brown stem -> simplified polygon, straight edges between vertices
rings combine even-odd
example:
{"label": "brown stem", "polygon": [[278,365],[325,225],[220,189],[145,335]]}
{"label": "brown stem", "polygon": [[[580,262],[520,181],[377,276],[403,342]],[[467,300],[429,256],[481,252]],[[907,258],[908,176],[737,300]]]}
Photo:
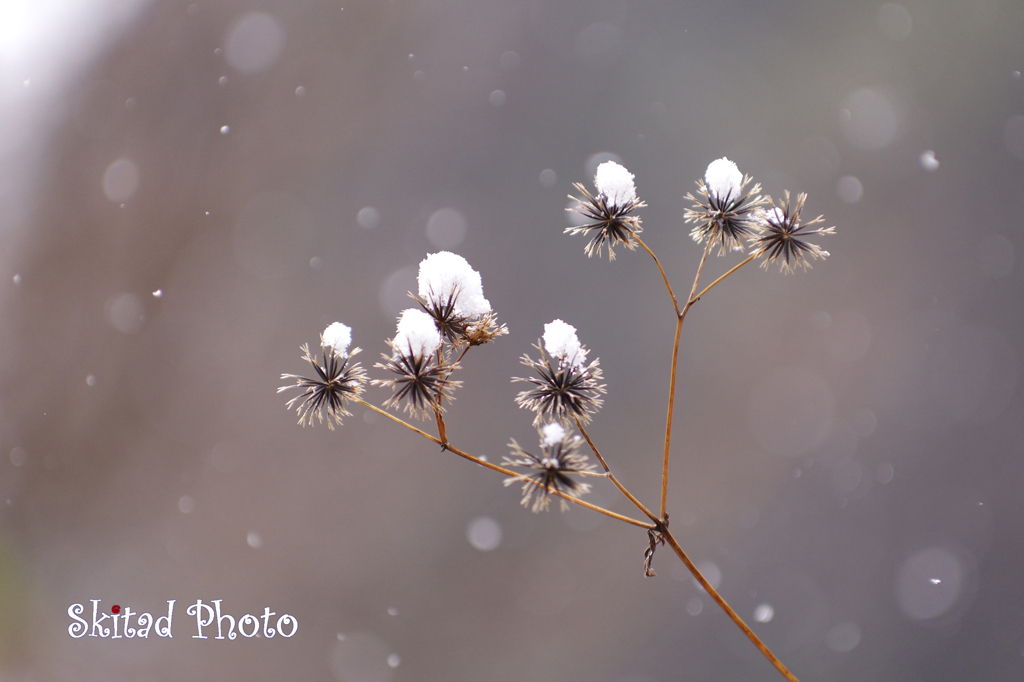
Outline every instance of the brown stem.
{"label": "brown stem", "polygon": [[677,321],[673,347],[670,377],[670,385],[667,412],[663,462],[660,517],[664,518],[666,513],[668,478],[675,395],[679,346],[682,326],[686,315],[694,301],[694,294],[698,286],[703,268],[712,245],[711,239],[706,246],[687,302],[681,312],[677,311]]}
{"label": "brown stem", "polygon": [[695,296],[691,296],[691,301],[688,303],[694,303],[699,300],[709,291],[715,286],[740,268],[748,263],[755,258],[755,255],[751,255],[737,265],[732,268],[709,285],[703,289],[700,293]]}
{"label": "brown stem", "polygon": [[633,235],[637,242],[654,260],[663,279],[664,283],[673,302],[677,316],[680,314],[680,310],[677,299],[670,284],[666,274],[658,258],[650,248],[637,236]]}
{"label": "brown stem", "polygon": [[[557,490],[551,490],[549,493],[560,497],[570,502],[621,521],[647,529],[655,529],[656,525],[631,518],[574,497]],[[360,398],[353,398],[354,401],[384,416],[427,439],[439,444],[443,445],[440,439],[418,428],[396,416]],[[448,444],[447,450],[457,455],[486,468],[499,472],[508,476],[517,478],[521,475],[514,471],[479,458],[465,452]],[[525,479],[535,485],[541,485],[529,479]]]}
{"label": "brown stem", "polygon": [[672,548],[698,582],[720,607],[782,675],[790,682],[799,682],[798,678],[795,677],[764,643],[745,623],[701,573],[682,549],[674,537],[667,528],[661,528],[661,535]]}
{"label": "brown stem", "polygon": [[597,458],[600,462],[612,483],[641,511],[646,515],[656,524],[660,524],[660,519],[650,511],[634,496],[622,485],[610,470],[606,462],[587,432],[580,423],[578,419],[574,415],[574,420],[578,429],[584,437]]}

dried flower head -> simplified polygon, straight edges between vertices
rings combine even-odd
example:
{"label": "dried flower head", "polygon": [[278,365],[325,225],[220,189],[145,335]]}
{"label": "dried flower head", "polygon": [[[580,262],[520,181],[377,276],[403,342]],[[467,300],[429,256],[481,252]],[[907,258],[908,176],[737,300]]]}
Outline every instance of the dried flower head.
{"label": "dried flower head", "polygon": [[326,328],[321,337],[321,346],[323,353],[323,363],[318,363],[315,355],[310,353],[308,344],[302,345],[303,359],[310,363],[316,372],[316,379],[292,374],[282,374],[281,378],[294,382],[279,388],[278,392],[296,388],[303,392],[286,402],[288,409],[295,408],[299,417],[298,424],[312,425],[314,417],[323,423],[325,412],[328,427],[333,430],[335,423],[342,425],[342,417],[351,415],[344,406],[347,401],[359,397],[364,390],[367,377],[364,369],[357,363],[351,363],[351,358],[361,351],[358,347],[348,350],[351,340],[351,329],[338,321]]}
{"label": "dried flower head", "polygon": [[508,334],[508,328],[503,324],[498,325],[496,316],[492,311],[472,321],[467,325],[462,339],[471,346],[477,346],[487,343],[497,337],[503,335]]}
{"label": "dried flower head", "polygon": [[507,332],[506,327],[498,325],[490,304],[483,294],[481,277],[462,256],[445,251],[429,255],[419,264],[418,295],[413,297],[424,311],[433,318],[439,332],[451,344],[467,343],[471,345],[479,345]]}
{"label": "dried flower head", "polygon": [[441,337],[431,316],[418,309],[410,308],[403,312],[399,319],[396,336],[389,342],[392,352],[391,356],[382,353],[383,362],[374,365],[396,374],[395,378],[384,380],[373,380],[372,384],[391,388],[394,394],[382,404],[387,408],[396,407],[404,402],[406,412],[422,419],[435,412],[443,411],[442,401],[451,399],[450,391],[462,383],[449,379],[450,373],[458,367],[457,363],[444,364],[442,354],[438,352],[441,347]]}
{"label": "dried flower head", "polygon": [[585,363],[588,350],[578,341],[575,328],[559,319],[545,325],[543,345],[539,342],[534,346],[540,353],[540,360],[534,360],[525,354],[521,359],[521,363],[537,372],[538,376],[526,378],[514,377],[513,382],[527,382],[534,384],[534,388],[520,392],[516,398],[517,405],[535,412],[534,426],[546,421],[558,421],[570,425],[574,418],[585,424],[604,402],[599,396],[607,392],[605,385],[599,383],[603,377],[598,358],[589,364]]}
{"label": "dried flower head", "polygon": [[[503,463],[509,466],[524,467],[531,471],[504,480],[506,486],[519,481],[523,482],[523,506],[530,506],[534,513],[549,509],[551,493],[556,492],[578,498],[590,491],[591,485],[572,478],[572,474],[598,476],[595,465],[588,463],[588,457],[579,451],[584,441],[579,435],[573,435],[557,423],[549,423],[539,430],[541,455],[537,456],[526,451],[513,439],[509,444],[512,456],[504,458]],[[560,507],[563,512],[569,508],[565,498],[560,498]]]}
{"label": "dried flower head", "polygon": [[713,162],[708,166],[704,179],[697,181],[699,195],[687,194],[686,198],[693,202],[693,206],[686,210],[684,218],[687,223],[697,223],[691,232],[692,238],[699,243],[708,242],[719,245],[719,256],[729,249],[741,250],[744,246],[739,239],[752,237],[757,230],[758,220],[757,208],[765,201],[759,194],[761,188],[758,183],[746,190],[751,178],[741,174],[735,163],[724,157]]}
{"label": "dried flower head", "polygon": [[786,190],[782,201],[778,205],[768,197],[770,205],[763,213],[759,231],[749,242],[755,256],[764,258],[762,265],[766,270],[771,262],[779,261],[781,270],[786,273],[792,273],[797,265],[806,269],[811,267],[808,257],[815,259],[828,257],[829,253],[818,246],[803,240],[810,235],[835,234],[835,227],[820,228],[812,226],[823,222],[823,215],[805,223],[800,223],[800,214],[807,196],[805,193],[798,194],[795,202],[791,202],[790,192]]}
{"label": "dried flower head", "polygon": [[582,194],[582,198],[569,196],[577,202],[577,206],[567,209],[585,217],[586,224],[567,227],[564,232],[570,234],[593,233],[591,240],[584,249],[589,258],[596,252],[600,257],[604,244],[608,245],[609,260],[614,260],[615,256],[612,246],[621,244],[632,250],[637,246],[634,236],[642,231],[639,217],[630,214],[638,208],[646,206],[643,201],[638,200],[632,175],[622,166],[612,161],[606,161],[599,166],[595,175],[596,196],[592,195],[582,183],[574,183],[574,187]]}

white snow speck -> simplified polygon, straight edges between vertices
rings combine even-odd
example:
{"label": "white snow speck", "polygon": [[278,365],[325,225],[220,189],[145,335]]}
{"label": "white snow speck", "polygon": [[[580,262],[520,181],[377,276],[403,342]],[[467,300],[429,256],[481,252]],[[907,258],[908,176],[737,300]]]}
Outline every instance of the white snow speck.
{"label": "white snow speck", "polygon": [[220,128],[220,131],[222,135],[227,135],[230,131],[230,127],[227,125],[225,125]]}
{"label": "white snow speck", "polygon": [[419,309],[411,308],[403,312],[397,324],[397,333],[392,342],[396,356],[400,353],[411,352],[414,357],[423,357],[433,353],[441,344],[441,337],[431,316]]}
{"label": "white snow speck", "polygon": [[598,166],[595,176],[595,186],[600,194],[604,196],[608,204],[612,206],[625,206],[637,200],[635,186],[633,181],[634,175],[621,165],[613,161],[606,161]]}
{"label": "white snow speck", "polygon": [[705,174],[705,181],[709,194],[723,201],[730,198],[735,199],[740,196],[743,178],[735,163],[724,157],[710,163]]}
{"label": "white snow speck", "polygon": [[340,322],[334,322],[325,329],[322,335],[323,347],[332,347],[333,351],[336,356],[343,357],[347,355],[347,350],[352,341],[351,332],[351,328]]}
{"label": "white snow speck", "polygon": [[551,423],[542,427],[542,441],[544,446],[552,447],[562,441],[565,435],[565,429],[559,423]]}
{"label": "white snow speck", "polygon": [[491,305],[483,295],[481,276],[469,264],[462,256],[446,251],[428,255],[419,265],[418,292],[420,297],[432,303],[444,305],[450,296],[455,292],[455,314],[463,316],[476,316],[491,312]]}
{"label": "white snow speck", "polygon": [[934,150],[926,150],[919,157],[920,164],[925,171],[933,172],[939,168],[940,163],[936,158]]}
{"label": "white snow speck", "polygon": [[562,363],[569,363],[578,369],[582,369],[586,360],[587,352],[583,350],[576,333],[576,329],[572,326],[559,319],[546,324],[543,339],[545,349],[549,355],[558,359]]}
{"label": "white snow speck", "polygon": [[152,294],[154,298],[161,298],[163,297],[163,293],[162,289],[158,289],[154,291],[153,290]]}

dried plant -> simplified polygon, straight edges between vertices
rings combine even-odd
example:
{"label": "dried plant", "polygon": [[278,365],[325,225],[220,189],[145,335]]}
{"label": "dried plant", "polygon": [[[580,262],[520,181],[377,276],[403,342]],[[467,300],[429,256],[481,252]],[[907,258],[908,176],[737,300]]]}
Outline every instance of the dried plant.
{"label": "dried plant", "polygon": [[[751,261],[760,259],[764,267],[776,261],[784,274],[810,267],[809,260],[824,259],[830,254],[805,239],[834,233],[834,228],[815,227],[822,219],[801,223],[800,214],[807,197],[802,193],[792,202],[788,190],[778,205],[766,196],[725,157],[710,163],[684,218],[695,225],[690,235],[705,247],[691,289],[681,306],[657,256],[640,238],[640,218],[633,213],[647,204],[637,199],[633,175],[614,161],[599,165],[595,178],[596,194],[577,182],[574,187],[583,195],[572,210],[585,216],[591,223],[567,228],[566,233],[591,236],[584,250],[589,257],[607,247],[610,260],[613,246],[640,247],[653,258],[673,304],[676,326],[669,376],[669,392],[658,512],[651,511],[619,481],[585,428],[600,407],[605,390],[598,358],[588,362],[589,351],[579,340],[574,327],[559,319],[546,324],[542,338],[536,345],[539,360],[523,354],[521,362],[537,375],[513,380],[533,385],[516,396],[517,405],[534,413],[533,425],[539,428],[539,454],[533,454],[511,439],[510,453],[499,466],[455,447],[447,435],[443,414],[460,382],[451,378],[470,349],[508,333],[483,295],[480,275],[460,256],[447,252],[431,253],[420,265],[417,295],[409,293],[420,306],[401,313],[395,337],[387,342],[391,350],[376,367],[389,371],[391,377],[370,382],[393,391],[378,407],[362,398],[367,379],[364,369],[349,361],[360,349],[347,353],[352,331],[340,322],[327,327],[321,339],[324,361],[321,365],[304,345],[304,357],[317,371],[314,379],[285,373],[282,377],[293,382],[278,390],[298,389],[303,392],[290,400],[304,426],[326,413],[329,427],[340,423],[347,402],[358,403],[425,437],[456,455],[505,475],[505,484],[522,483],[522,504],[536,512],[549,510],[552,497],[557,497],[562,511],[575,504],[646,530],[643,573],[654,577],[653,560],[658,547],[668,545],[703,588],[787,680],[798,681],[736,613],[696,567],[668,528],[667,496],[681,327],[690,308],[723,280]],[[606,477],[647,519],[631,518],[581,499],[592,489],[586,477]],[[708,254],[717,247],[718,256],[746,248],[752,253],[705,287],[699,288]],[[425,432],[386,410],[403,407],[411,416],[436,419],[437,436]],[[601,466],[590,463],[584,443]]]}

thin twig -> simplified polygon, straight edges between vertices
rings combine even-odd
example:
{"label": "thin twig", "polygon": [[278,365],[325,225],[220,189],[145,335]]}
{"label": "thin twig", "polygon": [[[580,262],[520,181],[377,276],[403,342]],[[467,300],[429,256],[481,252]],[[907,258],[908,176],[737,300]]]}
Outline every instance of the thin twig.
{"label": "thin twig", "polygon": [[755,255],[751,255],[743,261],[732,268],[709,285],[703,289],[700,293],[695,296],[691,296],[691,301],[688,303],[694,303],[698,301],[709,291],[715,286],[740,268],[748,263],[755,258]]}
{"label": "thin twig", "polygon": [[634,234],[633,237],[640,245],[654,260],[660,272],[668,292],[672,299],[676,314],[680,316],[680,310],[677,299],[659,259],[654,253],[640,238]]}
{"label": "thin twig", "polygon": [[612,482],[637,508],[651,519],[656,524],[660,524],[660,519],[650,511],[618,481],[617,477],[611,472],[606,462],[596,446],[584,428],[580,423],[579,419],[574,416],[574,420],[578,429],[584,437],[607,474],[608,477]]}
{"label": "thin twig", "polygon": [[672,354],[669,395],[667,411],[663,461],[660,515],[663,519],[666,513],[668,478],[675,395],[679,348],[682,325],[688,312],[694,301],[694,297],[702,272],[703,268],[712,245],[711,239],[709,240],[704,250],[696,276],[687,302],[681,312],[677,309],[677,321]]}
{"label": "thin twig", "polygon": [[782,675],[790,682],[800,682],[798,680],[739,616],[701,573],[682,549],[670,531],[665,527],[660,530],[661,535],[672,548],[698,582],[720,607]]}
{"label": "thin twig", "polygon": [[[549,494],[553,494],[573,503],[626,523],[648,529],[657,528],[656,524],[647,523],[620,514],[574,497],[557,490],[548,490]],[[438,444],[442,444],[440,439],[418,428],[396,416],[360,398],[353,398],[353,400],[428,439]],[[486,468],[493,470],[514,478],[521,478],[520,474],[514,471],[479,458],[465,452],[448,444],[447,450],[457,455]],[[525,480],[539,487],[541,485],[529,478]]]}

